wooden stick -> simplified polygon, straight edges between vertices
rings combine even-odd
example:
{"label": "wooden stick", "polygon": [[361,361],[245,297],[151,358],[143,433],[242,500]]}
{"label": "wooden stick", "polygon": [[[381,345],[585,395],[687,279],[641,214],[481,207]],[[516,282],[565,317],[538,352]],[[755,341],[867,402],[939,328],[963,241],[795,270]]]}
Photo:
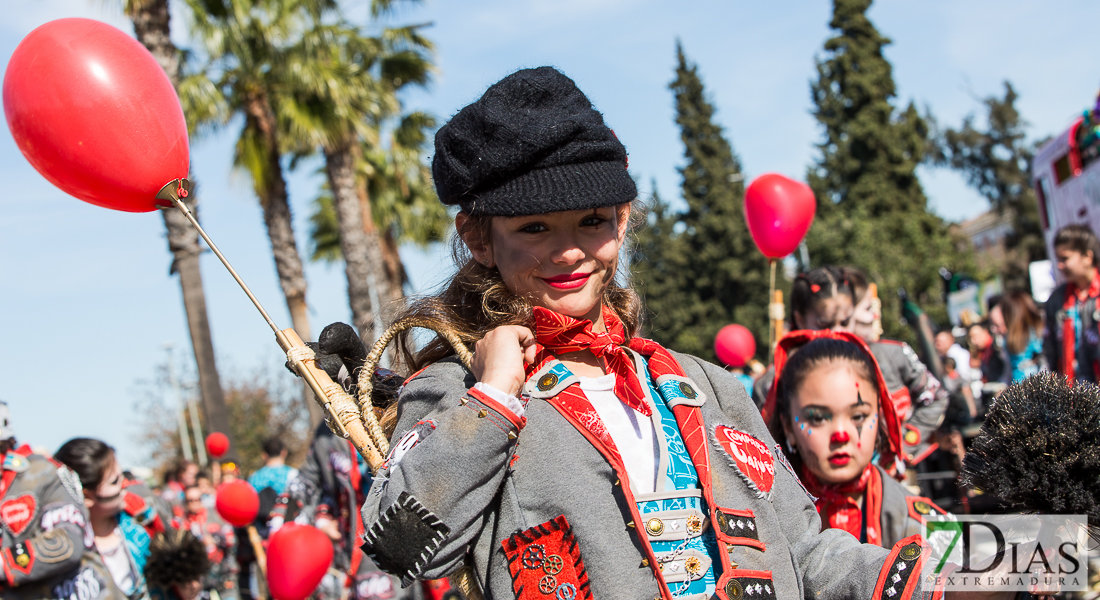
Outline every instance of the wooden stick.
{"label": "wooden stick", "polygon": [[247,529],[249,540],[252,546],[256,559],[256,563],[259,568],[264,579],[266,581],[267,570],[266,553],[263,547],[263,542],[254,525],[249,525]]}
{"label": "wooden stick", "polygon": [[[775,329],[776,344],[785,334],[785,316],[780,316],[774,320],[773,325]],[[782,309],[784,306],[783,290],[774,290],[772,296],[772,304]],[[774,312],[779,313],[779,309]]]}

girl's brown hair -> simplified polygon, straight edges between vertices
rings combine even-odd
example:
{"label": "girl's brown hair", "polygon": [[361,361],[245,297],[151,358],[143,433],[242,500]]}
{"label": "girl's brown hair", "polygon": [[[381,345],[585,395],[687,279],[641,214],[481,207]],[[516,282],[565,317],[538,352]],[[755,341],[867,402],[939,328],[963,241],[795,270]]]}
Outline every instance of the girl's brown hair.
{"label": "girl's brown hair", "polygon": [[[481,241],[490,239],[492,217],[471,215],[452,238],[452,255],[458,271],[440,293],[411,299],[395,319],[415,318],[435,329],[450,329],[470,348],[493,328],[510,325],[531,326],[532,306],[528,298],[512,293],[506,286],[498,270],[485,266],[474,260],[463,240],[465,236]],[[637,335],[641,322],[641,302],[628,281],[618,282],[615,277],[604,292],[603,301],[622,320],[627,340]],[[409,372],[415,372],[429,365],[454,355],[454,350],[444,338],[436,334],[423,348],[416,350],[409,332],[401,332],[396,338],[402,362]],[[628,218],[632,227],[645,217],[637,208],[637,201],[621,205],[620,218]],[[381,421],[384,430],[389,436],[396,421],[396,401],[386,409]]]}
{"label": "girl's brown hair", "polygon": [[1033,337],[1038,335],[1042,328],[1042,315],[1029,294],[1019,289],[1006,294],[999,303],[1007,330],[1006,338],[1008,350],[1013,354],[1019,354],[1025,350]]}

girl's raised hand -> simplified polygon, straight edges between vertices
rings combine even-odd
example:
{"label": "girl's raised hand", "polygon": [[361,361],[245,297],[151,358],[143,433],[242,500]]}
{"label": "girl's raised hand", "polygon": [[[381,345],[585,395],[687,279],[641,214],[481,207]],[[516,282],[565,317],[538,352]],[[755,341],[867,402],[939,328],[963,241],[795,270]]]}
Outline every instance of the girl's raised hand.
{"label": "girl's raised hand", "polygon": [[504,392],[515,395],[520,391],[526,379],[525,363],[533,363],[535,356],[535,336],[529,328],[521,326],[501,326],[492,330],[483,338],[476,343],[472,363],[473,372],[479,382],[484,383]]}

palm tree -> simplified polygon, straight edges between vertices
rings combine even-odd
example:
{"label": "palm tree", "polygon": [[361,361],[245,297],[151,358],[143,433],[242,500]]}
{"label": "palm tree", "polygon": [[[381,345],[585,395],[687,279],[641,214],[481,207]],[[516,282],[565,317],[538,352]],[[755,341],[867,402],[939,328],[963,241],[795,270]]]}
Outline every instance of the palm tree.
{"label": "palm tree", "polygon": [[[208,429],[230,434],[228,412],[216,364],[207,312],[199,259],[201,249],[197,232],[182,213],[173,209],[161,211],[167,232],[168,247],[173,256],[170,273],[178,274],[182,292],[185,313],[197,366],[203,410]],[[133,23],[137,39],[151,52],[176,87],[180,87],[180,52],[171,41],[168,5],[168,0],[127,0],[124,10]],[[196,195],[191,195],[184,201],[196,215]]]}
{"label": "palm tree", "polygon": [[353,322],[366,342],[371,343],[376,316],[371,291],[382,305],[402,296],[403,272],[390,228],[377,228],[371,201],[370,177],[362,177],[362,170],[377,171],[369,158],[376,159],[382,130],[402,108],[396,95],[406,85],[426,85],[431,67],[427,54],[432,47],[418,32],[418,27],[386,28],[377,36],[368,36],[340,19],[323,19],[324,10],[313,13],[313,27],[291,51],[288,70],[295,78],[293,90],[279,105],[288,135],[295,140],[297,155],[309,154],[319,148],[324,157],[337,240],[344,263]]}
{"label": "palm tree", "polygon": [[[392,131],[386,144],[364,148],[359,170],[359,178],[366,182],[367,195],[371,200],[372,215],[382,235],[386,274],[392,292],[397,292],[390,300],[400,299],[407,276],[397,249],[399,244],[412,243],[422,247],[445,238],[451,219],[445,207],[438,200],[430,179],[430,171],[423,162],[429,133],[435,126],[435,119],[421,112],[413,112],[404,116]],[[311,260],[334,262],[342,259],[338,226],[331,193],[327,191],[315,199],[310,230]]]}
{"label": "palm tree", "polygon": [[[227,105],[230,114],[243,116],[244,124],[238,135],[234,158],[235,166],[249,174],[261,206],[279,280],[295,330],[302,339],[311,339],[306,297],[307,286],[301,257],[296,244],[282,163],[283,148],[276,103],[286,84],[285,49],[304,23],[306,3],[298,0],[186,0],[193,20],[193,32],[202,42],[207,59],[203,74]],[[304,396],[314,425],[322,418],[320,407],[310,400],[308,389]]]}

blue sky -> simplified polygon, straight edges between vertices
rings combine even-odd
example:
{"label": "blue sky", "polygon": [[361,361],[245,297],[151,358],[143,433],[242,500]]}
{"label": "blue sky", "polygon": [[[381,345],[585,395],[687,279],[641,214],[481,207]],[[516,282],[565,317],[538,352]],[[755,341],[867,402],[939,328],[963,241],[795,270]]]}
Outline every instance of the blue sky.
{"label": "blue sky", "polygon": [[[682,152],[668,85],[673,75],[677,38],[700,70],[717,115],[750,178],[771,170],[802,179],[820,134],[810,112],[809,83],[815,75],[814,61],[827,37],[831,3],[822,0],[765,3],[736,0],[681,2],[642,0],[430,0],[394,15],[393,23],[434,23],[424,32],[436,42],[439,71],[431,88],[408,96],[408,103],[445,119],[515,68],[554,64],[578,82],[629,149],[631,170],[648,195],[652,179],[665,199],[677,199]],[[168,276],[169,259],[159,215],[118,213],[84,204],[51,187],[21,156],[4,124],[0,140],[0,282],[0,328],[6,335],[0,351],[0,398],[10,402],[19,438],[51,450],[77,435],[100,437],[117,446],[125,463],[139,465],[149,460],[136,441],[141,429],[134,405],[143,397],[141,381],[152,379],[169,343],[176,347],[177,370],[190,370],[190,351],[177,280]],[[1100,55],[1085,24],[1100,21],[1100,6],[1088,1],[1012,2],[990,0],[905,2],[878,1],[869,13],[878,28],[895,42],[886,52],[893,65],[901,101],[929,107],[943,124],[952,125],[979,109],[978,98],[1001,92],[1001,81],[1011,79],[1020,94],[1019,106],[1035,138],[1057,133],[1094,100],[1100,79]],[[289,326],[258,207],[245,177],[232,171],[229,158],[236,122],[221,133],[191,142],[204,225],[279,324]],[[282,359],[270,331],[212,255],[203,257],[203,274],[222,380],[244,379],[259,370],[282,378]],[[121,0],[21,0],[5,2],[5,18],[0,24],[0,64],[5,64],[20,40],[36,26],[57,18],[79,16],[100,19],[132,32],[121,12]],[[349,319],[342,266],[312,265],[307,270],[313,332],[330,322]],[[986,204],[953,173],[922,168],[921,178],[933,209],[946,218],[960,221],[984,210]],[[315,162],[303,164],[289,179],[299,244],[304,252],[308,208],[321,182]],[[402,250],[417,289],[432,285],[446,275],[449,262],[445,250]],[[173,23],[178,44],[187,44],[186,21],[177,13]],[[367,20],[365,1],[348,2],[353,19]]]}

